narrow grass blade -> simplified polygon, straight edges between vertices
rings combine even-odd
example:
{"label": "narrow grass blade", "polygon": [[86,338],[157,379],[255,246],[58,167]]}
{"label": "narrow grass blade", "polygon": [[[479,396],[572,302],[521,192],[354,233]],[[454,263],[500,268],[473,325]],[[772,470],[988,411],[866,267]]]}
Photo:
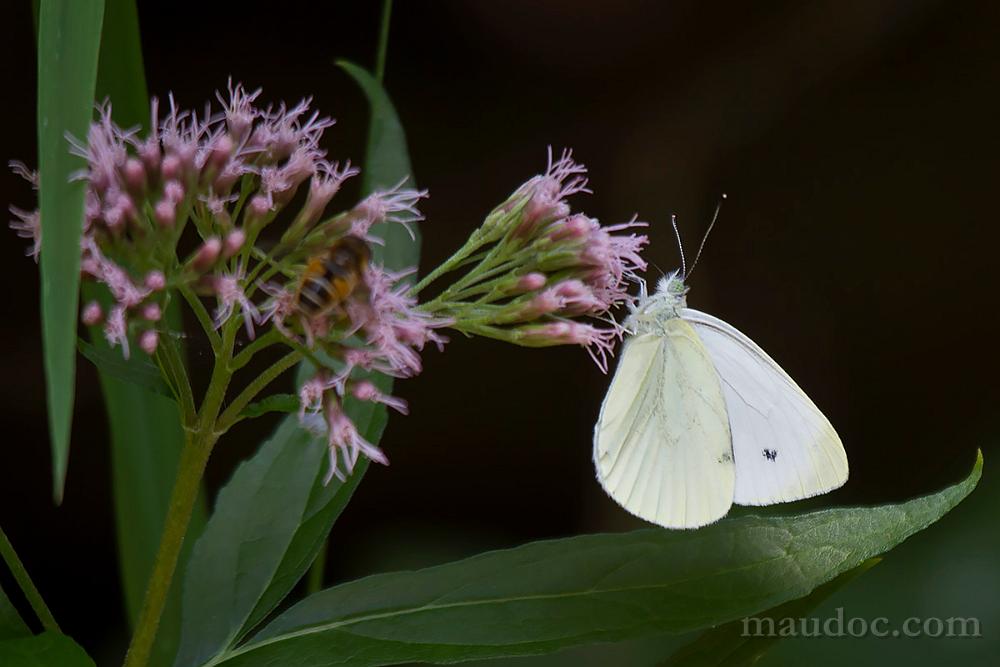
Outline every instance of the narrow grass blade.
{"label": "narrow grass blade", "polygon": [[84,160],[68,153],[67,134],[80,139],[85,139],[92,112],[104,7],[104,0],[42,0],[39,11],[37,116],[40,183],[39,195],[42,226],[41,266],[43,342],[53,466],[53,486],[56,503],[61,502],[68,460],[74,396],[76,336],[79,285],[80,241],[83,220],[85,185],[79,180],[71,181],[71,175],[84,166]]}

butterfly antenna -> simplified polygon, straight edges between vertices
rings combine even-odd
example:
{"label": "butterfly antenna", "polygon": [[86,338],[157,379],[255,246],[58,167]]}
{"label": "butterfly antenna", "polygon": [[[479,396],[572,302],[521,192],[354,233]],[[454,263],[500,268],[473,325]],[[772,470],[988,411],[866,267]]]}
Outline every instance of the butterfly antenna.
{"label": "butterfly antenna", "polygon": [[682,267],[682,275],[686,279],[687,274],[686,265],[686,261],[683,247],[677,223],[676,214],[672,214],[671,218],[673,230],[676,238],[680,254]]}
{"label": "butterfly antenna", "polygon": [[[711,221],[701,241],[694,261],[691,268],[692,273],[697,265],[708,237],[718,217],[723,202],[728,196],[724,193],[723,193],[716,207]],[[686,274],[685,278],[689,278],[689,274]]]}

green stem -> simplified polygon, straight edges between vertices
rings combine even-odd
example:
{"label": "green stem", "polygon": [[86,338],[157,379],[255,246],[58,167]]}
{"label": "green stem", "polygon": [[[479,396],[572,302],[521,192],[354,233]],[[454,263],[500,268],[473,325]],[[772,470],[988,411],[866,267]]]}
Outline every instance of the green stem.
{"label": "green stem", "polygon": [[259,375],[235,398],[218,419],[215,428],[217,434],[223,433],[241,419],[240,414],[259,392],[302,359],[302,354],[297,351],[289,352],[289,353]]}
{"label": "green stem", "polygon": [[384,80],[384,75],[387,56],[387,48],[392,4],[392,0],[384,0],[381,15],[381,24],[376,56],[375,77],[378,83],[382,84]]}
{"label": "green stem", "polygon": [[194,422],[196,411],[194,399],[185,365],[175,344],[169,335],[162,336],[157,351],[157,355],[163,362],[168,373],[173,380],[178,397],[183,423],[188,425]]}
{"label": "green stem", "polygon": [[317,554],[309,571],[306,590],[307,596],[319,592],[322,588],[328,549],[329,545],[329,537],[323,541],[320,551]]}
{"label": "green stem", "polygon": [[148,662],[191,516],[201,485],[201,480],[215,441],[213,428],[187,433],[162,537],[139,616],[136,630],[126,655],[125,667],[145,667]]}
{"label": "green stem", "polygon": [[266,333],[249,344],[239,353],[235,356],[230,364],[230,369],[234,371],[238,370],[245,366],[257,352],[285,340],[285,337],[275,329],[272,328]]}
{"label": "green stem", "polygon": [[461,248],[417,283],[410,291],[411,295],[415,296],[441,276],[457,268],[465,262],[469,257],[489,241],[480,238],[478,232],[474,232],[463,247]]}
{"label": "green stem", "polygon": [[213,352],[218,356],[221,346],[221,338],[216,330],[215,324],[201,300],[197,297],[189,287],[180,287],[179,290],[200,323],[210,342]]}
{"label": "green stem", "polygon": [[229,369],[235,337],[240,324],[239,318],[232,318],[224,327],[221,338],[221,344],[208,388],[195,422],[185,426],[185,440],[160,543],[134,633],[125,658],[125,667],[145,667],[148,663],[189,523],[201,486],[201,482],[206,465],[217,438],[215,423],[232,375]]}
{"label": "green stem", "polygon": [[224,354],[217,358],[209,384],[209,389],[205,395],[200,408],[198,426],[199,430],[210,430],[218,436],[219,430],[215,427],[232,375],[231,363],[236,334],[240,324],[239,318],[232,318],[225,326],[223,333],[222,346]]}
{"label": "green stem", "polygon": [[31,579],[28,573],[2,528],[0,528],[0,553],[36,615],[41,622],[45,630],[51,632],[60,632],[60,628]]}

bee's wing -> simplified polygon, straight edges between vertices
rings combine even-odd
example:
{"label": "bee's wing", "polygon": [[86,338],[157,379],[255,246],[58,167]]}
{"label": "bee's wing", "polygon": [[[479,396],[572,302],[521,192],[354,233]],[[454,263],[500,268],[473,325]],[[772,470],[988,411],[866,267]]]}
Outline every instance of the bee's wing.
{"label": "bee's wing", "polygon": [[626,340],[619,364],[603,404],[594,432],[594,458],[598,480],[608,494],[628,511],[651,522],[670,528],[693,528],[716,521],[727,513],[733,500],[734,470],[729,427],[720,383],[707,352],[691,326],[677,317],[666,322],[664,335],[645,334]]}
{"label": "bee's wing", "polygon": [[708,350],[722,384],[730,423],[736,467],[736,485],[734,502],[741,505],[765,505],[796,500],[825,493],[844,484],[848,477],[848,462],[841,440],[827,418],[779,365],[751,340],[732,326],[710,315],[691,309],[682,309],[681,316],[692,325]]}

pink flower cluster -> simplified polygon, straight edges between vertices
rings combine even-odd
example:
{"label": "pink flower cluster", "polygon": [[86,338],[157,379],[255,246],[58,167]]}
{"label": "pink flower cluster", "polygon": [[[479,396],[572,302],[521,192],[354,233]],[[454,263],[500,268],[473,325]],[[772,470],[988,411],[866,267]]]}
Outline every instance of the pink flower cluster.
{"label": "pink flower cluster", "polygon": [[[400,185],[371,194],[343,215],[327,215],[328,206],[345,181],[360,172],[349,164],[329,161],[320,139],[334,121],[310,110],[308,99],[296,105],[261,106],[256,103],[261,93],[230,84],[227,94],[218,96],[222,111],[199,114],[178,108],[171,96],[163,119],[154,98],[149,133],[120,128],[113,122],[110,105],[103,105],[84,142],[71,140],[70,151],[86,159],[86,167],[73,176],[87,182],[81,254],[81,276],[105,286],[109,305],[86,303],[80,317],[87,326],[103,325],[105,338],[129,357],[132,343],[151,356],[163,342],[163,313],[169,299],[183,295],[198,311],[201,324],[217,329],[239,322],[250,340],[259,335],[258,327],[270,324],[293,346],[302,345],[342,361],[340,373],[324,370],[303,388],[303,421],[314,426],[317,414],[331,449],[331,474],[339,474],[335,456],[342,450],[347,470],[352,470],[360,454],[385,464],[384,454],[363,439],[342,409],[344,396],[380,402],[405,412],[405,404],[350,376],[355,368],[408,377],[421,372],[420,352],[428,342],[441,346],[446,340],[434,330],[450,322],[421,312],[399,274],[365,264],[360,286],[333,312],[308,316],[298,302],[302,269],[347,234],[371,244],[383,244],[373,227],[391,221],[407,228],[423,218],[416,205],[427,193]],[[12,208],[14,231],[33,242],[30,252],[37,260],[41,235],[39,213]],[[12,169],[38,187],[37,176],[19,163],[11,163]],[[277,236],[260,243],[271,224],[284,226]],[[294,201],[304,201],[298,209],[288,210]],[[258,290],[265,298],[254,302]]]}
{"label": "pink flower cluster", "polygon": [[[403,280],[411,271],[391,273],[373,265],[364,272],[366,299],[348,299],[344,305],[351,328],[342,334],[342,341],[355,334],[363,334],[365,346],[352,346],[345,342],[327,343],[324,347],[338,356],[344,364],[335,375],[323,369],[302,387],[300,394],[300,419],[305,426],[318,433],[327,433],[330,456],[330,470],[326,482],[336,476],[343,481],[338,462],[338,451],[348,474],[352,472],[360,454],[382,464],[389,464],[383,452],[360,436],[344,411],[343,400],[348,394],[359,400],[381,403],[407,414],[406,401],[381,393],[370,381],[360,381],[353,378],[356,370],[373,371],[400,378],[418,375],[422,369],[420,353],[427,343],[434,343],[441,350],[447,339],[435,330],[450,324],[450,320],[429,315],[418,308],[416,298],[408,294],[409,287]],[[273,296],[265,316],[274,319],[275,325],[284,327],[280,318],[289,311],[292,291],[270,289]],[[307,332],[316,327],[303,315],[299,315]]]}
{"label": "pink flower cluster", "polygon": [[[623,331],[611,316],[611,310],[634,301],[627,288],[647,266],[640,254],[649,237],[630,231],[647,225],[634,219],[619,225],[603,226],[595,219],[573,212],[566,198],[579,193],[589,193],[585,167],[574,161],[569,150],[554,158],[550,148],[547,170],[524,183],[499,207],[488,216],[478,235],[457,256],[458,267],[468,264],[468,256],[486,256],[459,281],[464,289],[447,291],[433,303],[438,307],[434,313],[453,317],[461,330],[463,321],[474,320],[480,324],[463,329],[469,333],[490,336],[528,346],[577,344],[585,347],[601,370],[606,372],[608,359]],[[507,275],[499,280],[495,274],[506,267]],[[454,293],[459,297],[451,303],[446,298]],[[610,328],[597,325],[596,320],[611,324]]]}
{"label": "pink flower cluster", "polygon": [[[573,213],[566,199],[575,193],[589,193],[585,167],[572,159],[572,153],[567,150],[556,160],[550,148],[548,167],[544,174],[534,177],[519,188],[509,202],[522,202],[521,217],[514,230],[514,235],[543,257],[537,267],[548,273],[547,286],[522,306],[527,320],[551,315],[552,321],[526,329],[526,342],[537,343],[579,344],[586,347],[602,371],[607,371],[607,358],[622,330],[616,324],[611,330],[568,319],[581,316],[606,318],[611,309],[633,301],[627,290],[630,282],[648,266],[639,253],[648,242],[648,236],[633,233],[624,234],[616,233],[647,226],[635,219],[618,225],[602,226],[597,220],[580,213]],[[540,282],[533,271],[522,278]]]}

